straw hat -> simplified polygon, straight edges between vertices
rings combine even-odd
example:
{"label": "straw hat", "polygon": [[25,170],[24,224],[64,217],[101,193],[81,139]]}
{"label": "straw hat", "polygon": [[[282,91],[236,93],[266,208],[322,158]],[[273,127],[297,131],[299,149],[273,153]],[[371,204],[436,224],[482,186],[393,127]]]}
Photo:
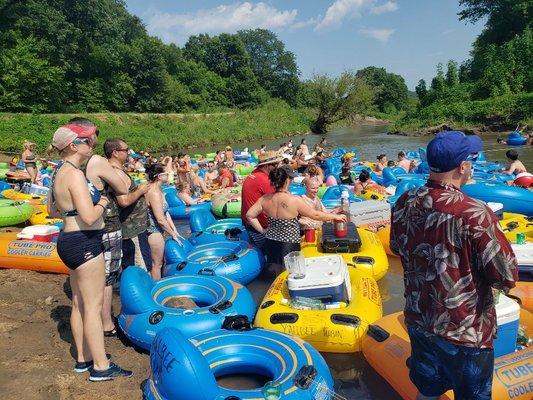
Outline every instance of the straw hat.
{"label": "straw hat", "polygon": [[282,156],[277,153],[273,151],[267,151],[264,153],[259,155],[258,160],[259,161],[257,165],[257,166],[261,166],[271,164],[276,164],[282,161],[283,160],[283,156]]}

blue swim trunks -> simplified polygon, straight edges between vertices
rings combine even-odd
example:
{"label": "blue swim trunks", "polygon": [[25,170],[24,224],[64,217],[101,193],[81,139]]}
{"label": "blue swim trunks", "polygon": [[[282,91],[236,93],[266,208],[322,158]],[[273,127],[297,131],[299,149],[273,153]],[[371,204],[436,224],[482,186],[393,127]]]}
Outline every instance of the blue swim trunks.
{"label": "blue swim trunks", "polygon": [[456,400],[491,400],[493,370],[494,366],[494,353],[492,349],[482,349],[456,345],[437,336],[429,334],[417,327],[409,326],[408,331],[411,343],[412,353],[408,363],[410,370],[410,378],[421,394],[428,396],[440,396],[448,390],[453,389]]}

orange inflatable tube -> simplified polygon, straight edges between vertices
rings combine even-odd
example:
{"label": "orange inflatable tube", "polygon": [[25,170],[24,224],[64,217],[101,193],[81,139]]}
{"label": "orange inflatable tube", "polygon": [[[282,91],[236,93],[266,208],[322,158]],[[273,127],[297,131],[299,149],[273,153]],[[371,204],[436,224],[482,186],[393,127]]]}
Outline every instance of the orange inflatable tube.
{"label": "orange inflatable tube", "polygon": [[[529,311],[533,313],[533,282],[524,282],[520,281],[516,283],[515,288],[511,289],[510,294],[520,299],[520,303],[522,307]],[[532,335],[533,337],[533,332]]]}
{"label": "orange inflatable tube", "polygon": [[9,268],[65,274],[69,273],[68,269],[63,263],[57,254],[56,243],[52,242],[43,242],[31,240],[17,239],[17,232],[0,233],[0,268]]}
{"label": "orange inflatable tube", "polygon": [[[373,324],[378,326],[388,332],[389,336],[381,342],[376,340],[368,334],[362,340],[362,350],[366,359],[370,364],[398,393],[404,400],[416,400],[417,390],[409,378],[409,370],[406,365],[406,361],[411,353],[411,349],[408,334],[405,327],[403,313],[399,312],[384,317]],[[492,400],[531,400],[533,396],[533,347],[528,347],[513,353],[496,358],[493,377]],[[526,327],[527,332],[531,335],[533,331],[533,314],[522,308],[520,316],[520,324]],[[439,400],[453,400],[454,396],[452,391],[447,391]]]}

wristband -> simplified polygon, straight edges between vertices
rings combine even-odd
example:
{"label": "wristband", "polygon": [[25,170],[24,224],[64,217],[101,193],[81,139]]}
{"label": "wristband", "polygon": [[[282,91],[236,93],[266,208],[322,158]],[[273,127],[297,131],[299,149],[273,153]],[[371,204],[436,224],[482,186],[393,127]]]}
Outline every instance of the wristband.
{"label": "wristband", "polygon": [[104,211],[105,212],[107,208],[101,204],[99,203],[98,203],[94,206],[98,206],[102,207],[102,208]]}

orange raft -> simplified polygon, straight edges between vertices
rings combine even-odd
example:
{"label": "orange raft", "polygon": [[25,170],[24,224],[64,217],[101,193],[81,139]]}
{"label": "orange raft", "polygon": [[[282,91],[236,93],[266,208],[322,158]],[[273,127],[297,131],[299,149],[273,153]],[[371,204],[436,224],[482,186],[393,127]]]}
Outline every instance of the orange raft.
{"label": "orange raft", "polygon": [[[405,327],[403,313],[399,312],[384,317],[373,324],[390,333],[389,337],[380,342],[367,334],[362,340],[362,350],[366,359],[370,364],[400,395],[404,400],[416,400],[417,390],[410,380],[406,360],[410,356],[411,350],[408,334]],[[529,347],[495,359],[492,393],[492,400],[531,400],[533,396],[533,347]],[[529,334],[533,331],[533,314],[522,308],[520,316],[520,324],[526,327]],[[453,400],[454,396],[452,391],[447,391],[439,400]]]}
{"label": "orange raft", "polygon": [[56,243],[22,239],[17,239],[17,232],[4,232],[0,234],[0,268],[8,268],[65,274],[69,273],[68,269],[63,263],[57,254]]}

